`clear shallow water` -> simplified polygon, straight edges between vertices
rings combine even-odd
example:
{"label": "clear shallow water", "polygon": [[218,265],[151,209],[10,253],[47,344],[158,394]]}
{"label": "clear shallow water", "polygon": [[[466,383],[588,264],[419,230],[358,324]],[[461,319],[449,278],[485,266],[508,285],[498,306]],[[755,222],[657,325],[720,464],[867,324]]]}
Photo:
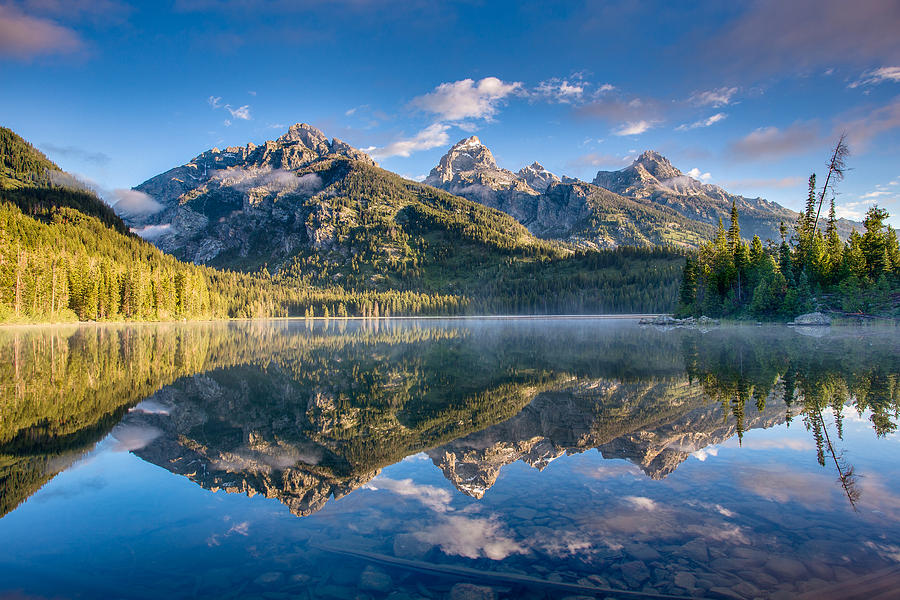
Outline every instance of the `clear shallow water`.
{"label": "clear shallow water", "polygon": [[609,590],[707,598],[887,597],[900,585],[900,440],[895,432],[900,384],[900,336],[892,330],[837,328],[818,337],[776,327],[664,332],[621,320],[294,322],[10,329],[0,332],[0,515],[0,594],[16,598],[326,598],[627,597]]}

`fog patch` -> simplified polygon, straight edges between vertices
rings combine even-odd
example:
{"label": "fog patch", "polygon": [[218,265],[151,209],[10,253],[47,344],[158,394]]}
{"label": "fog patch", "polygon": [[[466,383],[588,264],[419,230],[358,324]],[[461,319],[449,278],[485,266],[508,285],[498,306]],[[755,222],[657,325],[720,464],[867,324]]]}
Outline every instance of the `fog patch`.
{"label": "fog patch", "polygon": [[146,241],[155,241],[172,230],[172,223],[167,223],[168,224],[151,225],[135,228],[131,228],[131,231]]}
{"label": "fog patch", "polygon": [[149,195],[143,192],[132,189],[114,189],[111,193],[112,198],[110,204],[119,216],[136,217],[142,217],[154,214],[163,210],[164,206]]}
{"label": "fog patch", "polygon": [[149,414],[169,415],[171,408],[156,401],[151,399],[148,399],[141,402],[137,405],[131,408],[129,412],[135,412]]}
{"label": "fog patch", "polygon": [[157,427],[126,425],[120,425],[115,428],[111,434],[116,443],[111,447],[112,451],[119,452],[128,452],[142,449],[148,445],[163,433]]}
{"label": "fog patch", "polygon": [[48,172],[50,180],[53,185],[79,190],[91,193],[98,194],[102,188],[96,182],[84,177],[80,177],[61,171],[52,170]]}
{"label": "fog patch", "polygon": [[322,189],[323,185],[322,179],[318,174],[312,173],[299,176],[294,172],[281,169],[261,168],[231,168],[211,172],[211,180],[218,182],[221,186],[228,186],[242,192],[261,187],[276,193],[294,192],[306,194],[313,194]]}

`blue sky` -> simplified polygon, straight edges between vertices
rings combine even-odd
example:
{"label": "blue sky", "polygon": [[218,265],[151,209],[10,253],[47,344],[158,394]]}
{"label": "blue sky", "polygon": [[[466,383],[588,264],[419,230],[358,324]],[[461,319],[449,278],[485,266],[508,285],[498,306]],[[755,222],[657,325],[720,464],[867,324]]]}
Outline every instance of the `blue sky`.
{"label": "blue sky", "polygon": [[555,2],[334,0],[330,1],[170,0],[136,3],[113,0],[0,0],[0,123],[17,131],[60,165],[108,190],[131,187],[210,148],[276,139],[292,122],[306,122],[373,154],[385,168],[412,177],[424,176],[452,143],[475,133],[491,148],[501,166],[516,170],[536,160],[554,172],[591,180],[598,169],[620,169],[644,149],[657,149],[684,171],[743,195],[764,197],[799,209],[810,172],[822,174],[827,155],[842,130],[849,133],[852,169],[838,190],[842,214],[859,218],[874,201],[891,211],[893,224],[900,225],[900,8],[897,0],[762,0],[755,2]]}

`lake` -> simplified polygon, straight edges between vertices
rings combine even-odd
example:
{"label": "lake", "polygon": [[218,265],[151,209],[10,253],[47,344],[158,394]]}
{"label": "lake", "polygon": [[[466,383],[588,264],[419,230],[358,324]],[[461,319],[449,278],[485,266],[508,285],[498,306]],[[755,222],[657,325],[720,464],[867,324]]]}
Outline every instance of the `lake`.
{"label": "lake", "polygon": [[352,599],[624,598],[895,598],[900,587],[900,336],[895,328],[792,329],[778,326],[662,330],[630,319],[555,319],[304,321],[68,326],[1,329],[0,339],[0,598],[316,598]]}

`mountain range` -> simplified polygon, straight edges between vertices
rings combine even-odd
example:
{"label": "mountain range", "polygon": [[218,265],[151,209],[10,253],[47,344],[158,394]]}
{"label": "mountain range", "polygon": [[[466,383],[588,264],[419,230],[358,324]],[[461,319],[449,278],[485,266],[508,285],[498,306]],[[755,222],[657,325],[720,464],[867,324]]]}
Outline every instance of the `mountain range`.
{"label": "mountain range", "polygon": [[[451,194],[498,211],[480,211],[458,204],[451,212],[467,212],[473,226],[503,237],[503,245],[540,247],[542,239],[559,243],[558,250],[667,246],[694,248],[713,237],[720,218],[728,225],[732,203],[740,210],[743,235],[778,240],[780,223],[795,224],[798,213],[772,202],[738,196],[685,175],[657,152],[647,150],[621,171],[599,171],[591,183],[552,173],[536,162],[515,172],[499,167],[490,150],[474,135],[453,145],[420,185],[379,168],[370,156],[338,139],[331,139],[310,124],[298,123],[277,139],[258,145],[207,150],[187,163],[152,178],[134,188],[143,195],[144,203],[116,207],[127,223],[146,239],[183,260],[250,271],[265,266],[279,270],[296,257],[308,258],[311,252],[327,255],[340,266],[374,240],[383,261],[402,261],[411,251],[402,240],[386,238],[374,229],[400,230],[410,236],[409,218],[424,211],[437,211],[445,221]],[[838,231],[847,236],[854,223],[842,220]],[[519,223],[504,223],[507,214]],[[441,196],[434,188],[450,193]]]}

